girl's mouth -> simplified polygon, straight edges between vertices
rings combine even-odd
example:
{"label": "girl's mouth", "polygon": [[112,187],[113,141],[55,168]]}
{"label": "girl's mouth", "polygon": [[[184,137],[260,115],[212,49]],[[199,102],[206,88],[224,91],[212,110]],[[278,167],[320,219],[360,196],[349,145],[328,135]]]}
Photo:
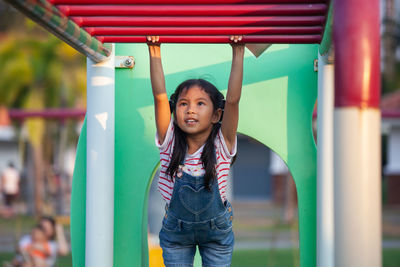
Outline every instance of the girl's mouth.
{"label": "girl's mouth", "polygon": [[185,123],[190,126],[196,124],[197,122],[197,120],[193,119],[189,119],[185,120]]}

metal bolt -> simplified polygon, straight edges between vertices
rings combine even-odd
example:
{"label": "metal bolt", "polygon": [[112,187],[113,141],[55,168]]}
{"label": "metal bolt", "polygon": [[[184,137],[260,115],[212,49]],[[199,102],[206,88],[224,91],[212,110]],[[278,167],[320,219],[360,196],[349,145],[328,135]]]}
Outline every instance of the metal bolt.
{"label": "metal bolt", "polygon": [[128,58],[124,61],[124,65],[127,67],[131,67],[133,64],[133,60],[130,58]]}

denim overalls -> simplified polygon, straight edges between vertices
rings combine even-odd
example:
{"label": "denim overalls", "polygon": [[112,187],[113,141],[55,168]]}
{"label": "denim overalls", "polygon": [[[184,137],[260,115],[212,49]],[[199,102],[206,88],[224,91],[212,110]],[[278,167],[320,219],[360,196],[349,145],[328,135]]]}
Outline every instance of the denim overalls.
{"label": "denim overalls", "polygon": [[232,229],[233,210],[231,205],[227,200],[224,204],[221,199],[216,178],[214,181],[211,190],[207,190],[204,185],[204,176],[196,177],[188,174],[179,170],[178,175],[176,174],[173,192],[170,203],[166,207],[166,213],[162,223],[162,228],[159,235],[160,242],[163,252],[164,263],[166,267],[192,267],[197,244],[201,255],[203,267],[226,267],[230,266],[234,242],[234,235]]}

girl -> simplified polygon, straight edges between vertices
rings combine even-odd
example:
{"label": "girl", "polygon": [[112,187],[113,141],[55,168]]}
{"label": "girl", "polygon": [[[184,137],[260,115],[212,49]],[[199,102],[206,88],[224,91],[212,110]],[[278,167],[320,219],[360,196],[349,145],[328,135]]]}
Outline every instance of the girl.
{"label": "girl", "polygon": [[221,267],[230,266],[233,249],[234,239],[232,229],[233,209],[226,196],[227,177],[232,159],[236,153],[236,134],[238,122],[238,106],[242,88],[244,45],[240,43],[242,36],[231,36],[233,53],[232,66],[228,86],[226,102],[223,101],[224,96],[210,83],[201,79],[194,79],[185,81],[178,86],[169,101],[166,93],[165,82],[161,61],[159,37],[155,36],[147,36],[150,58],[150,68],[152,89],[154,98],[155,114],[157,132],[156,143],[160,150],[161,168],[158,187],[166,203],[166,211],[159,237],[163,252],[164,264],[168,267],[181,267],[192,266],[197,245],[202,258],[203,267]]}

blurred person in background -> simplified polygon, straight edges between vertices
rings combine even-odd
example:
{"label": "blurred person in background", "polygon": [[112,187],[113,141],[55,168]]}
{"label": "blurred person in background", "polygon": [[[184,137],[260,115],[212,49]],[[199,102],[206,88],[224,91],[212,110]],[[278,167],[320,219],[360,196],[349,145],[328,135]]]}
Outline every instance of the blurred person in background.
{"label": "blurred person in background", "polygon": [[47,262],[49,267],[54,267],[57,259],[57,255],[64,256],[69,253],[69,246],[65,236],[64,230],[62,225],[55,222],[55,220],[51,217],[42,217],[39,223],[43,228],[46,236],[50,244],[51,252],[50,257]]}
{"label": "blurred person in background", "polygon": [[10,161],[7,167],[3,171],[1,175],[1,181],[0,186],[1,190],[4,200],[5,208],[2,212],[3,217],[10,217],[14,215],[13,205],[19,193],[20,175],[19,171],[15,168],[14,163]]}
{"label": "blurred person in background", "polygon": [[[39,221],[38,226],[42,231],[48,247],[48,254],[44,261],[39,264],[43,265],[19,265],[16,263],[22,262],[26,262],[27,256],[23,253],[29,245],[33,243],[33,234],[26,235],[21,238],[18,243],[17,250],[17,254],[12,264],[3,266],[39,267],[54,267],[56,264],[57,258],[60,254],[60,256],[66,256],[69,252],[69,246],[67,241],[65,235],[62,225],[56,224],[55,220],[51,217],[42,217]],[[35,261],[39,263],[39,260]]]}
{"label": "blurred person in background", "polygon": [[19,245],[18,249],[18,253],[12,262],[4,265],[7,267],[49,267],[48,262],[49,257],[50,259],[51,253],[50,243],[46,236],[44,228],[40,225],[36,225],[32,230],[29,238],[25,238]]}

